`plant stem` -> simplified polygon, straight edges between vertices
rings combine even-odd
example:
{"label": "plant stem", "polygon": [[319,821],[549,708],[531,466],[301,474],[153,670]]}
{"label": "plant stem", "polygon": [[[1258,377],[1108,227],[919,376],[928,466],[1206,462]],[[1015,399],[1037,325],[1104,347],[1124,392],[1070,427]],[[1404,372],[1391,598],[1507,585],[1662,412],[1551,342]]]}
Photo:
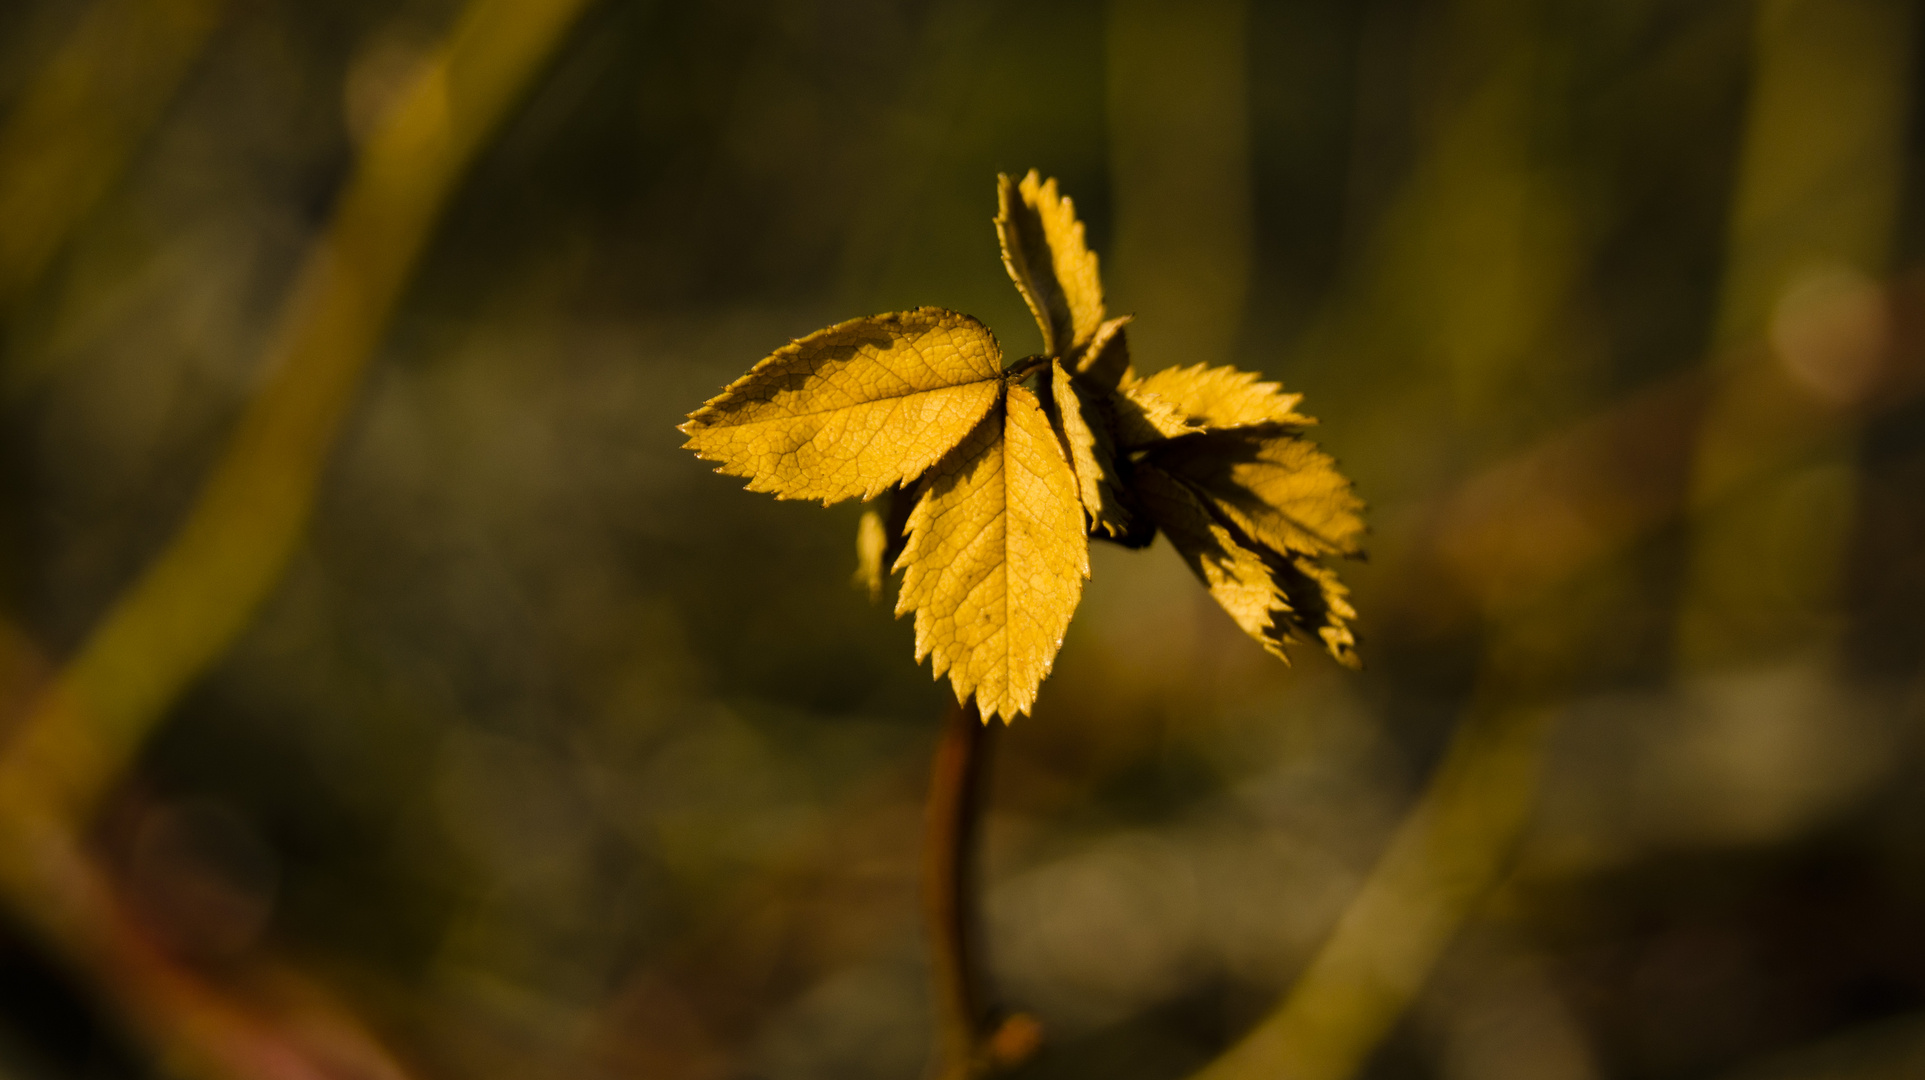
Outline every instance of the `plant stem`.
{"label": "plant stem", "polygon": [[938,1017],[941,1065],[936,1074],[942,1080],[964,1080],[981,1074],[985,1007],[981,983],[974,964],[978,917],[974,905],[974,854],[988,755],[988,730],[972,697],[969,702],[955,704],[948,712],[934,755],[924,838],[923,865],[924,906],[930,937],[932,978]]}

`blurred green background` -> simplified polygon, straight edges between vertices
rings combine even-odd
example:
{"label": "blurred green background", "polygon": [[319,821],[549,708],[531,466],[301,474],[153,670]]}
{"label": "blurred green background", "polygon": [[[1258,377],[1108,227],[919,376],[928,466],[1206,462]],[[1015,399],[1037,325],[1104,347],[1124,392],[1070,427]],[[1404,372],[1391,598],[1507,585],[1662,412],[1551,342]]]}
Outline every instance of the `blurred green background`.
{"label": "blurred green background", "polygon": [[[204,1075],[168,1056],[175,996],[245,1020],[260,1077],[858,1077],[920,1076],[933,1032],[915,895],[920,798],[947,691],[913,663],[910,628],[850,585],[858,507],[789,504],[745,492],[679,448],[681,417],[787,340],[848,317],[932,303],[981,316],[1017,357],[1041,342],[997,258],[993,178],[1037,167],[1076,200],[1141,367],[1230,362],[1284,382],[1372,505],[1372,560],[1350,566],[1366,668],[1347,673],[1306,647],[1287,669],[1242,636],[1163,542],[1143,553],[1096,545],[1092,582],[1034,714],[999,735],[985,855],[987,945],[1000,1000],[1040,1017],[1048,1040],[1020,1077],[1183,1078],[1268,1014],[1323,950],[1326,976],[1381,955],[1384,995],[1324,996],[1368,1077],[1467,1080],[1888,1077],[1925,1075],[1925,276],[1925,131],[1916,5],[1900,0],[1197,0],[726,0],[679,4],[601,0],[574,16],[448,188],[335,438],[302,541],[241,635],[174,697],[77,830],[121,930],[61,937],[18,838],[0,950],[0,1077]],[[448,0],[13,0],[0,8],[0,758],[40,692],[175,535],[269,370],[297,281],[385,117],[462,13]]]}

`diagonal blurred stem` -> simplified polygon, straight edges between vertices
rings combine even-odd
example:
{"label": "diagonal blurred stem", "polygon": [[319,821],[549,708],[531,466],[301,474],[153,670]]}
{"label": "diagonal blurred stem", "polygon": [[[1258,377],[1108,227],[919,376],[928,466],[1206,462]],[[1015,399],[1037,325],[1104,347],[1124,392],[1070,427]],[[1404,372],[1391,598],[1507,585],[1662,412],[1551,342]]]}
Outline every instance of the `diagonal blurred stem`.
{"label": "diagonal blurred stem", "polygon": [[[1550,711],[1496,691],[1490,700],[1473,705],[1458,729],[1438,771],[1329,937],[1282,1003],[1238,1043],[1193,1076],[1192,1080],[1343,1080],[1356,1074],[1420,989],[1436,962],[1484,895],[1499,879],[1531,816]],[[1486,670],[1484,683],[1498,683],[1498,672]]]}
{"label": "diagonal blurred stem", "polygon": [[974,858],[989,749],[989,725],[982,720],[973,697],[966,703],[956,703],[948,710],[934,756],[927,807],[923,855],[923,891],[931,954],[931,973],[938,1018],[942,1080],[964,1080],[981,1074],[985,998],[976,967],[977,912],[974,907]]}
{"label": "diagonal blurred stem", "polygon": [[[344,1071],[367,1080],[407,1080],[407,1071],[368,1031],[348,1015],[322,1012],[310,1004],[281,1017],[168,953],[126,908],[111,879],[74,824],[60,819],[45,807],[10,798],[0,804],[0,886],[15,908],[29,914],[71,973],[84,979],[91,993],[143,1047],[162,1075],[223,1080],[269,1076],[293,1080],[330,1080]],[[23,685],[37,678],[43,666],[39,651],[10,621],[0,616],[0,702],[11,703]],[[281,971],[280,985],[289,986],[299,977]],[[52,909],[61,913],[57,922],[45,916]]]}
{"label": "diagonal blurred stem", "polygon": [[163,113],[221,21],[228,0],[97,0],[42,68],[35,73],[0,126],[0,313],[4,313],[44,272],[68,236],[106,194]]}
{"label": "diagonal blurred stem", "polygon": [[247,407],[229,444],[171,542],[115,604],[31,710],[0,761],[0,800],[43,806],[61,820],[83,823],[176,697],[222,655],[278,581],[305,529],[331,446],[355,389],[448,196],[481,146],[585,5],[586,0],[474,0],[384,116],[347,184],[332,222],[304,264],[264,361],[265,383]]}
{"label": "diagonal blurred stem", "polygon": [[[113,606],[76,655],[35,698],[0,756],[0,892],[18,915],[80,970],[91,973],[132,1013],[142,996],[111,904],[94,884],[78,840],[98,805],[178,695],[223,654],[279,579],[304,530],[331,447],[359,380],[449,194],[488,136],[585,5],[585,0],[475,0],[381,121],[342,196],[336,215],[303,268],[264,361],[266,380],[172,541]],[[164,1051],[168,1071],[206,1077],[322,1075],[233,1053],[255,1040],[222,1038],[240,1029],[218,1009],[204,1014],[130,1017]],[[169,1001],[177,996],[157,982],[150,997]]]}
{"label": "diagonal blurred stem", "polygon": [[[1442,951],[1505,871],[1509,855],[1527,828],[1557,687],[1582,657],[1544,633],[1536,616],[1574,576],[1638,542],[1688,509],[1690,460],[1708,397],[1715,393],[1783,393],[1779,369],[1764,368],[1717,382],[1695,372],[1662,383],[1482,473],[1441,501],[1432,518],[1432,557],[1415,559],[1405,572],[1433,583],[1438,572],[1462,588],[1494,623],[1476,694],[1437,772],[1331,935],[1285,1000],[1230,1050],[1194,1075],[1193,1080],[1334,1080],[1353,1075],[1416,994]],[[1916,342],[1895,357],[1864,415],[1887,415],[1925,396],[1925,361]],[[1812,452],[1814,436],[1785,438],[1701,491],[1714,498],[1739,490]],[[1893,292],[1893,302],[1915,307],[1920,286]],[[1469,621],[1477,609],[1465,607],[1445,618]],[[1753,388],[1724,385],[1745,378]]]}

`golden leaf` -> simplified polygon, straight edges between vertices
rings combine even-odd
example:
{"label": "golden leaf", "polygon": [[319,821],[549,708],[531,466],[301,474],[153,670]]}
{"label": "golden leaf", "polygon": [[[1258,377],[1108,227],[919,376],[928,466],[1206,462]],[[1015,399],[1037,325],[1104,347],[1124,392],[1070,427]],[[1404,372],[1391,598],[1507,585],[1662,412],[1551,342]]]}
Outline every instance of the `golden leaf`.
{"label": "golden leaf", "polygon": [[1305,557],[1284,557],[1251,543],[1230,526],[1213,517],[1202,497],[1180,480],[1150,465],[1137,469],[1135,486],[1144,506],[1171,543],[1235,623],[1273,655],[1288,662],[1284,641],[1293,634],[1319,642],[1339,662],[1352,667],[1359,665],[1347,620],[1354,617],[1345,589],[1330,570]]}
{"label": "golden leaf", "polygon": [[1273,427],[1197,433],[1170,440],[1148,450],[1146,461],[1183,480],[1204,497],[1211,509],[1256,542],[1281,553],[1354,556],[1361,554],[1362,502],[1353,494],[1349,481],[1335,468],[1335,461],[1309,441]]}
{"label": "golden leaf", "polygon": [[995,337],[975,319],[936,307],[853,320],[802,338],[763,360],[682,424],[690,448],[758,491],[829,502],[890,492],[888,503],[867,507],[858,526],[856,582],[878,598],[889,570],[905,573],[895,612],[915,614],[916,654],[987,718],[1028,713],[1054,660],[1089,573],[1089,538],[1142,547],[1162,530],[1238,625],[1281,658],[1287,636],[1313,638],[1342,663],[1356,665],[1348,592],[1320,557],[1361,555],[1362,506],[1331,458],[1296,433],[1314,420],[1295,412],[1301,397],[1246,371],[1198,365],[1139,378],[1130,366],[1125,317],[1106,319],[1098,266],[1070,200],[1032,170],[1019,182],[1000,175],[997,226],[1006,268],[1042,329],[1047,353],[1005,369]]}
{"label": "golden leaf", "polygon": [[1256,549],[1239,544],[1230,530],[1213,519],[1200,497],[1160,469],[1145,466],[1137,471],[1137,489],[1148,512],[1154,517],[1160,529],[1239,627],[1263,644],[1267,651],[1287,660],[1276,624],[1276,615],[1287,609],[1287,603]]}
{"label": "golden leaf", "polygon": [[1074,374],[1081,379],[1105,389],[1115,389],[1130,377],[1130,361],[1124,329],[1134,316],[1125,315],[1101,323],[1075,363]]}
{"label": "golden leaf", "polygon": [[927,306],[913,311],[850,320],[806,336],[764,359],[691,416],[679,429],[690,437],[685,445],[703,458],[720,463],[719,473],[749,478],[748,489],[791,499],[819,499],[825,504],[852,497],[872,498],[892,485],[917,477],[958,443],[993,406],[1001,390],[1001,350],[989,330],[970,316]]}
{"label": "golden leaf", "polygon": [[904,531],[915,500],[914,492],[902,486],[891,487],[881,506],[871,505],[865,510],[858,524],[857,541],[857,566],[852,583],[866,590],[872,603],[879,599],[887,569],[900,554],[905,540]]}
{"label": "golden leaf", "polygon": [[1059,195],[1054,178],[1044,182],[1033,169],[1020,182],[998,174],[999,212],[995,222],[1007,271],[1033,313],[1043,334],[1045,355],[1067,358],[1090,342],[1104,319],[1105,310],[1096,255],[1087,248],[1083,224],[1077,219],[1071,199]]}
{"label": "golden leaf", "polygon": [[1355,650],[1356,640],[1348,622],[1356,617],[1356,611],[1349,601],[1349,591],[1340,581],[1335,571],[1307,557],[1290,556],[1286,565],[1274,566],[1287,596],[1293,600],[1290,619],[1299,629],[1316,637],[1335,660],[1347,667],[1359,668],[1362,664]]}
{"label": "golden leaf", "polygon": [[1137,450],[1156,445],[1170,439],[1200,431],[1175,404],[1144,388],[1141,380],[1135,379],[1127,373],[1118,391],[1110,397],[1117,441],[1125,450]]}
{"label": "golden leaf", "polygon": [[931,656],[936,677],[947,672],[959,701],[974,695],[983,718],[1029,712],[1039,685],[1050,670],[1090,569],[1076,477],[1036,397],[1023,387],[1011,385],[1002,403],[921,480],[921,495],[909,519],[909,540],[896,566],[906,571],[896,614],[915,611],[916,659]]}
{"label": "golden leaf", "polygon": [[871,508],[864,511],[858,523],[857,542],[857,567],[853,580],[856,585],[864,589],[872,602],[880,598],[883,581],[883,553],[887,541],[881,514],[875,509]]}
{"label": "golden leaf", "polygon": [[1299,426],[1314,424],[1315,420],[1294,412],[1303,395],[1283,392],[1279,383],[1258,381],[1259,375],[1225,366],[1212,367],[1199,364],[1190,367],[1166,369],[1152,374],[1135,384],[1139,389],[1172,404],[1184,417],[1197,426],[1216,429],[1242,427],[1269,423]]}
{"label": "golden leaf", "polygon": [[1113,424],[1100,401],[1093,400],[1071,376],[1061,360],[1052,361],[1051,395],[1060,435],[1068,451],[1084,508],[1093,529],[1110,538],[1133,537],[1133,514],[1128,508],[1127,490],[1119,476],[1111,432]]}

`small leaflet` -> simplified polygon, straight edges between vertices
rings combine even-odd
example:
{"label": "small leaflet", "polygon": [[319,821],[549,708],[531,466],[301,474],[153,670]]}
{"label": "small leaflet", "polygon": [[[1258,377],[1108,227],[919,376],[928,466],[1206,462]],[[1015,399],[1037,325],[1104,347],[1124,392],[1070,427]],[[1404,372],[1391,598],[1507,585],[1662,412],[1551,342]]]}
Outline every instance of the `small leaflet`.
{"label": "small leaflet", "polygon": [[1137,489],[1147,510],[1181,556],[1237,625],[1277,658],[1289,662],[1284,643],[1292,635],[1319,643],[1337,662],[1353,668],[1359,666],[1353,634],[1347,622],[1356,615],[1335,573],[1306,556],[1282,556],[1252,543],[1211,514],[1202,497],[1179,480],[1151,465],[1137,472]]}
{"label": "small leaflet", "polygon": [[1019,182],[998,174],[999,211],[995,221],[1006,269],[1030,308],[1043,334],[1045,355],[1067,358],[1090,342],[1104,319],[1105,311],[1097,257],[1087,247],[1083,227],[1069,198],[1059,195],[1054,178],[1044,182],[1033,169]]}
{"label": "small leaflet", "polygon": [[908,517],[914,506],[916,495],[911,487],[898,486],[890,488],[885,497],[870,501],[858,523],[857,538],[857,567],[852,582],[867,592],[872,603],[879,600],[888,571],[900,554],[906,540],[905,533]]}
{"label": "small leaflet", "polygon": [[1112,411],[1116,425],[1115,436],[1119,445],[1127,450],[1138,450],[1158,445],[1168,440],[1200,431],[1175,404],[1144,388],[1141,380],[1132,380],[1127,374],[1121,388],[1111,396]]}
{"label": "small leaflet", "polygon": [[1259,381],[1259,375],[1225,366],[1210,367],[1202,365],[1161,370],[1139,381],[1138,388],[1172,404],[1192,424],[1201,428],[1222,429],[1269,424],[1308,426],[1316,421],[1295,411],[1303,395],[1283,392],[1279,383]]}
{"label": "small leaflet", "polygon": [[1240,543],[1230,529],[1213,519],[1201,498],[1176,479],[1156,467],[1144,467],[1138,471],[1137,486],[1146,508],[1183,559],[1238,626],[1279,659],[1288,660],[1280,617],[1289,610],[1286,599],[1258,550]]}
{"label": "small leaflet", "polygon": [[883,582],[883,555],[887,541],[881,514],[873,507],[864,511],[858,523],[857,540],[857,566],[852,582],[866,591],[872,603],[880,599]]}
{"label": "small leaflet", "polygon": [[[1089,518],[1092,530],[1107,538],[1120,538],[1132,535],[1132,514],[1126,507],[1125,485],[1120,477],[1111,432],[1112,422],[1100,413],[1102,406],[1086,398],[1083,389],[1075,383],[1060,359],[1052,361],[1052,397],[1059,429],[1077,480],[1084,510]],[[1085,416],[1095,414],[1093,424]]]}
{"label": "small leaflet", "polygon": [[1361,554],[1363,505],[1329,456],[1307,440],[1282,431],[1260,428],[1199,433],[1168,441],[1148,451],[1147,460],[1184,481],[1208,501],[1212,510],[1257,542],[1281,553],[1354,557]]}
{"label": "small leaflet", "polygon": [[1001,391],[1001,351],[989,329],[971,317],[935,307],[853,320],[813,333],[770,355],[691,416],[679,429],[689,437],[685,447],[720,465],[719,472],[749,479],[748,489],[787,499],[820,499],[825,505],[851,497],[872,498],[890,486],[920,475],[967,434],[995,403]]}
{"label": "small leaflet", "polygon": [[1084,383],[1106,390],[1115,390],[1129,377],[1130,363],[1125,327],[1133,320],[1133,316],[1125,315],[1103,322],[1077,358],[1073,373]]}
{"label": "small leaflet", "polygon": [[931,657],[935,676],[948,675],[959,701],[974,695],[983,718],[1000,715],[1006,722],[1031,710],[1040,684],[1050,671],[1089,572],[1087,541],[1075,475],[1036,397],[1022,386],[1010,386],[1005,400],[921,481],[922,493],[909,521],[909,540],[896,565],[905,572],[896,614],[915,613],[916,659]]}

